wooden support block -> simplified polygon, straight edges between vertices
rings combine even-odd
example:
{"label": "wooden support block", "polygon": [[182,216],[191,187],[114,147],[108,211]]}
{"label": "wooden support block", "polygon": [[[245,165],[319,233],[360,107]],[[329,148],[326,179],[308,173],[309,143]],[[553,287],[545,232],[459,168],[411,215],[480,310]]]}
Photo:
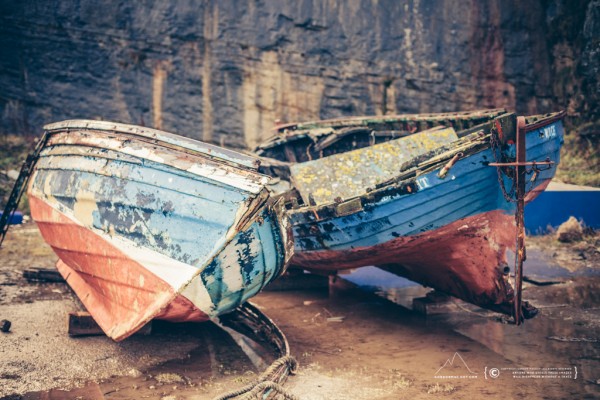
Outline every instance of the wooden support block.
{"label": "wooden support block", "polygon": [[73,336],[104,335],[105,334],[88,312],[72,312],[68,314],[68,335]]}
{"label": "wooden support block", "polygon": [[430,295],[429,292],[427,296],[413,299],[413,310],[418,313],[425,315],[445,314],[454,312],[459,308],[449,296],[436,294]]}
{"label": "wooden support block", "polygon": [[23,277],[29,282],[48,282],[61,283],[66,282],[62,276],[58,271],[54,269],[37,268],[27,269],[28,270],[23,271]]}
{"label": "wooden support block", "polygon": [[[104,335],[103,331],[89,313],[84,311],[72,312],[68,314],[68,334],[73,337],[84,336],[89,336]],[[134,334],[146,335],[150,335],[152,328],[152,320]]]}

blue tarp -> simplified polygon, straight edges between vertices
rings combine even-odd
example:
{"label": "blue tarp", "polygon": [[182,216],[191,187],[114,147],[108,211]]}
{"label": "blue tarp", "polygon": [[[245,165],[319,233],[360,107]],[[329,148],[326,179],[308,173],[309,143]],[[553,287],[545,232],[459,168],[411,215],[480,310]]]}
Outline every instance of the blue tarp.
{"label": "blue tarp", "polygon": [[[8,223],[12,225],[13,224],[19,224],[23,223],[23,216],[22,212],[16,211],[15,211],[9,219]],[[0,212],[0,216],[4,215],[2,214],[4,213]]]}
{"label": "blue tarp", "polygon": [[583,222],[584,225],[595,229],[600,229],[600,190],[572,185],[561,185],[560,190],[554,190],[551,186],[525,207],[525,226],[529,234],[537,234],[548,233],[549,227],[555,228],[567,220],[572,216]]}

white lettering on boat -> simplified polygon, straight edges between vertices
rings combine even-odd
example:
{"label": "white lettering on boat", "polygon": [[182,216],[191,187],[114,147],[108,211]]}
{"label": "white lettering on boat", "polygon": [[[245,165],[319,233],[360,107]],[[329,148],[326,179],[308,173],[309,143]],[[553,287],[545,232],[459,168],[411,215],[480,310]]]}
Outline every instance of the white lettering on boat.
{"label": "white lettering on boat", "polygon": [[547,139],[555,138],[557,136],[556,127],[555,125],[550,125],[552,126],[545,127],[543,130],[543,136]]}
{"label": "white lettering on boat", "polygon": [[416,183],[419,190],[422,190],[431,186],[431,185],[427,177],[421,177],[416,180]]}

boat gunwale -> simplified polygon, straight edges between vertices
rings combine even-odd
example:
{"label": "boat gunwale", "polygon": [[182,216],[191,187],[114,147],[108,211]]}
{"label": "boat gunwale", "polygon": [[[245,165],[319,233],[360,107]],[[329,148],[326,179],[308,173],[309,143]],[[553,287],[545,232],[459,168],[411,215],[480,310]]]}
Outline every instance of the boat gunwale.
{"label": "boat gunwale", "polygon": [[[329,129],[334,130],[328,134],[335,134],[335,129],[353,127],[358,128],[362,127],[367,128],[369,123],[412,122],[421,122],[428,121],[432,122],[453,120],[460,121],[472,119],[477,117],[482,118],[486,117],[492,119],[510,112],[503,108],[497,108],[496,109],[469,111],[441,113],[403,114],[376,116],[362,116],[297,123],[292,123],[278,126],[274,128],[275,133],[260,144],[254,148],[254,152],[262,152],[307,137],[311,137],[311,131]],[[328,135],[326,132],[323,136]]]}
{"label": "boat gunwale", "polygon": [[524,132],[529,132],[543,127],[548,125],[556,121],[561,120],[566,116],[566,110],[562,110],[557,112],[545,114],[528,116],[525,117],[526,119],[539,118],[529,124],[528,122],[524,128]]}
{"label": "boat gunwale", "polygon": [[165,144],[179,147],[189,152],[202,154],[211,158],[215,158],[222,162],[244,169],[250,169],[257,172],[260,163],[259,159],[251,155],[224,148],[197,140],[192,138],[161,130],[134,125],[115,122],[80,119],[74,119],[48,124],[42,128],[51,134],[62,131],[81,130],[109,132],[128,135],[151,140],[155,143],[170,149]]}
{"label": "boat gunwale", "polygon": [[[41,152],[41,156],[51,157],[59,154],[53,154],[54,149],[66,147],[79,147],[91,149],[95,151],[107,150],[121,154],[131,158],[159,163],[215,182],[219,184],[240,189],[252,193],[256,193],[267,185],[274,178],[253,169],[243,168],[201,153],[192,152],[182,147],[174,145],[160,145],[158,150],[153,150],[157,157],[162,158],[171,152],[175,161],[160,161],[151,157],[147,157],[124,150],[128,140],[133,140],[131,135],[127,134],[110,135],[107,131],[77,128],[73,130],[57,130],[48,132],[51,136],[47,139],[44,147]],[[208,174],[202,174],[189,170],[195,165],[204,165],[225,171],[236,179],[247,183],[243,186],[222,180]],[[136,136],[132,136],[135,140],[143,146],[152,146],[158,143]],[[190,163],[189,169],[184,167],[183,163]],[[73,154],[77,156],[86,156],[86,154]],[[122,159],[123,162],[131,162],[131,160]],[[108,141],[103,144],[99,141]],[[107,143],[112,141],[116,143]]]}
{"label": "boat gunwale", "polygon": [[476,116],[499,115],[509,112],[504,108],[497,108],[493,109],[487,109],[471,111],[444,112],[438,113],[393,114],[377,116],[359,116],[336,118],[321,120],[317,121],[299,122],[291,123],[277,126],[275,129],[278,133],[296,126],[296,130],[305,130],[318,129],[317,127],[331,127],[337,124],[344,125],[363,121],[367,123],[372,122],[390,122],[403,120],[412,121],[430,120],[434,121],[448,119],[467,119]]}

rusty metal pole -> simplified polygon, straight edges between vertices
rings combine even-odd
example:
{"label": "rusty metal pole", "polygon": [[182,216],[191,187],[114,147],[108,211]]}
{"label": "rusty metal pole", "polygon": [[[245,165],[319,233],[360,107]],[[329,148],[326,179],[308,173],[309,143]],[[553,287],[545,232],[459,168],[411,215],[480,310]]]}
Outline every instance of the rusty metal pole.
{"label": "rusty metal pole", "polygon": [[518,117],[517,122],[516,161],[516,165],[515,170],[516,174],[516,192],[517,208],[515,216],[516,220],[517,234],[515,270],[515,286],[514,309],[514,316],[516,325],[520,325],[522,321],[522,293],[523,263],[526,258],[524,218],[526,171],[526,160],[525,121],[525,117]]}

